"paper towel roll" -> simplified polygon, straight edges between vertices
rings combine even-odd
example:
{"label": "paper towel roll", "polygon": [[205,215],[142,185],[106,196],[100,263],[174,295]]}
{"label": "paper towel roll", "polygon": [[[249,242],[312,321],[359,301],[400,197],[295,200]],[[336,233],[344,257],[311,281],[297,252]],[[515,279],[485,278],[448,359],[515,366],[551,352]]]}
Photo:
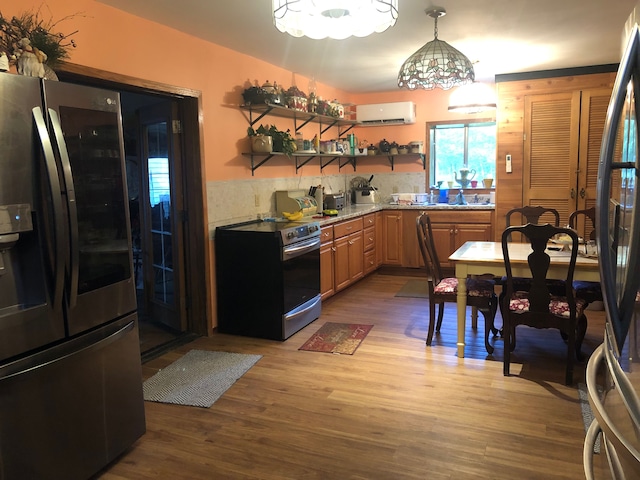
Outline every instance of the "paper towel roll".
{"label": "paper towel roll", "polygon": [[489,203],[491,204],[495,204],[495,191],[491,191],[493,192],[490,192],[490,198]]}
{"label": "paper towel roll", "polygon": [[320,214],[322,213],[324,209],[323,204],[323,190],[321,185],[319,184],[315,192],[315,198],[317,206],[317,213]]}

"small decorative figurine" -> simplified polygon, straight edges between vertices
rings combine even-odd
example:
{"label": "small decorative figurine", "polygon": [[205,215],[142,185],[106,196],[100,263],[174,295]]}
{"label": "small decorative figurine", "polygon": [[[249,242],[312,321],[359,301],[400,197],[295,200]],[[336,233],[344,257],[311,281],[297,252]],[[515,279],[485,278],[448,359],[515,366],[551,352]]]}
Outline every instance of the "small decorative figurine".
{"label": "small decorative figurine", "polygon": [[18,49],[16,53],[17,57],[17,70],[19,74],[27,76],[43,78],[45,77],[44,61],[48,58],[45,53],[31,45],[31,41],[27,38],[22,38],[18,44]]}
{"label": "small decorative figurine", "polygon": [[9,61],[6,52],[2,51],[0,54],[0,71],[5,72],[9,70]]}

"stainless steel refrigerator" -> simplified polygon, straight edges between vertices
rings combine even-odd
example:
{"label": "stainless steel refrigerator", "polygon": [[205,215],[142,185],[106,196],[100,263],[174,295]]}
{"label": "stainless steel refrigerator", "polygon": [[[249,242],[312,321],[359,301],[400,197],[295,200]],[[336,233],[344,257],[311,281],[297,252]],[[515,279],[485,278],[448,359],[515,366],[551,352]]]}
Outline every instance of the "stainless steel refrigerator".
{"label": "stainless steel refrigerator", "polygon": [[11,74],[0,74],[0,479],[82,479],[90,477],[127,449],[145,432],[144,408],[131,247],[119,94],[109,91]]}
{"label": "stainless steel refrigerator", "polygon": [[601,454],[606,455],[605,471],[608,479],[640,479],[640,314],[638,292],[640,285],[640,223],[639,194],[637,188],[640,171],[638,116],[640,97],[640,3],[626,22],[623,34],[623,51],[608,111],[599,164],[597,192],[597,238],[602,290],[606,314],[604,342],[593,354],[587,366],[587,383],[590,403],[595,419],[586,435],[584,453],[585,474],[588,479],[594,478],[594,443],[601,437]]}

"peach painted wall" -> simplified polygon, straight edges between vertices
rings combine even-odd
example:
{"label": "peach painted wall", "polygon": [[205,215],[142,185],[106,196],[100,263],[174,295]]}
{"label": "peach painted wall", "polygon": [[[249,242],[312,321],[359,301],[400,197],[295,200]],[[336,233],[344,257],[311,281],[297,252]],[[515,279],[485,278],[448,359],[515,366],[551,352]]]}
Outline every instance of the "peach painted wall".
{"label": "peach painted wall", "polygon": [[[202,122],[205,181],[250,178],[249,160],[240,153],[248,150],[247,121],[237,107],[242,101],[242,90],[256,82],[275,81],[287,88],[295,82],[301,90],[308,91],[309,79],[257,59],[214,44],[208,43],[186,34],[140,18],[91,0],[58,0],[11,2],[1,0],[0,9],[5,18],[41,8],[42,19],[56,21],[68,16],[79,14],[58,24],[55,30],[64,34],[79,30],[73,37],[78,47],[70,51],[69,62],[138,78],[200,91],[202,96],[203,114]],[[261,177],[296,176],[295,168],[291,161],[284,160],[279,164],[272,161],[270,168],[260,170]],[[336,98],[344,103],[350,100],[346,92],[318,83],[318,94],[327,99]],[[291,122],[268,119],[282,129],[292,128]]]}

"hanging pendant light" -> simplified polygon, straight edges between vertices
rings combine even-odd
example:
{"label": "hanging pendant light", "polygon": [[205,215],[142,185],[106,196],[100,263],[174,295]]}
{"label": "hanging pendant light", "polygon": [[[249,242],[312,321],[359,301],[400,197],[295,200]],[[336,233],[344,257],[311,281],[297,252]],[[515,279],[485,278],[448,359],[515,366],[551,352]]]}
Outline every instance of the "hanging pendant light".
{"label": "hanging pendant light", "polygon": [[447,43],[438,39],[438,18],[447,14],[444,8],[437,7],[424,11],[427,15],[435,19],[434,39],[426,44],[409,57],[403,64],[398,75],[398,86],[413,90],[419,87],[428,90],[438,87],[447,90],[453,87],[472,83],[475,77],[473,66],[467,57],[459,51]]}
{"label": "hanging pendant light", "polygon": [[495,93],[487,84],[476,82],[459,87],[451,94],[449,102],[448,111],[453,112],[471,114],[496,109],[497,105]]}
{"label": "hanging pendant light", "polygon": [[398,16],[398,0],[272,0],[274,24],[278,30],[296,37],[306,36],[313,39],[331,38],[336,39],[345,39],[351,36],[364,37],[375,32],[379,33],[394,25]]}

